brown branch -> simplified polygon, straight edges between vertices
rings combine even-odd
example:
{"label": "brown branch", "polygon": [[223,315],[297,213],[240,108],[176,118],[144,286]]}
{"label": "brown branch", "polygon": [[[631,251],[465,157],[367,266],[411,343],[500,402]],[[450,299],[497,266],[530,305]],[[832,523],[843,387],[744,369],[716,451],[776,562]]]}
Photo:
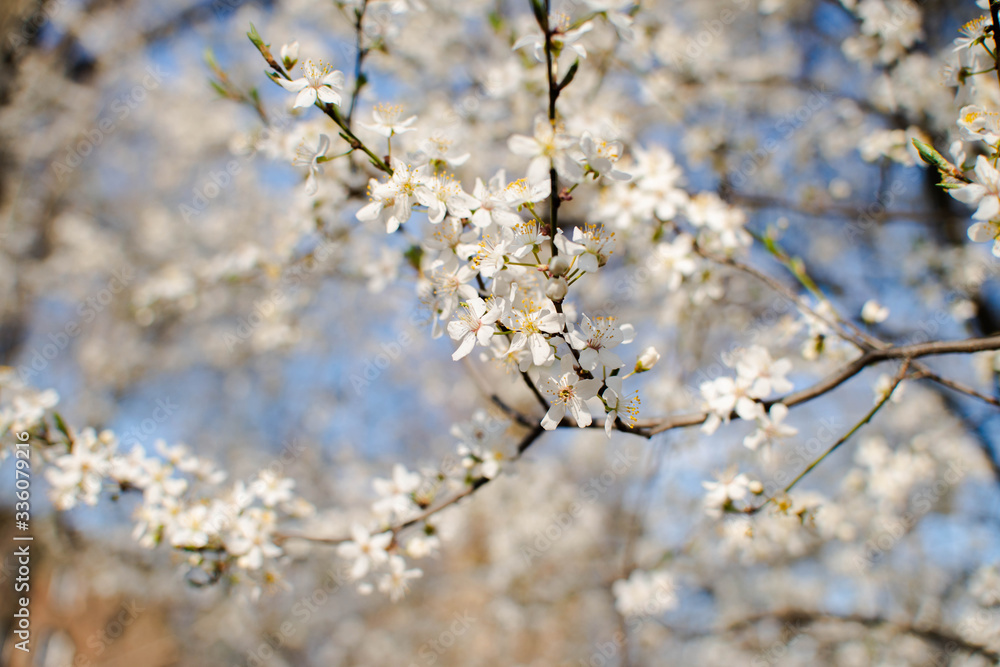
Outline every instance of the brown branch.
{"label": "brown branch", "polygon": [[547,412],[550,406],[549,406],[548,402],[531,379],[527,372],[523,371],[521,373],[524,380],[543,409]]}
{"label": "brown branch", "polygon": [[537,420],[531,420],[523,413],[509,405],[496,393],[492,389],[487,381],[478,371],[468,356],[462,359],[463,364],[481,393],[486,397],[507,415],[519,424],[528,428],[532,428],[537,424]]}
{"label": "brown branch", "polygon": [[[751,266],[732,258],[713,255],[695,244],[695,251],[705,259],[739,270],[760,280],[790,301],[833,328],[839,329],[841,336],[863,350],[885,349],[889,344],[867,333],[837,314],[837,327],[833,322],[802,302],[798,295],[779,281]],[[986,395],[963,383],[939,375],[921,364],[914,364],[914,368],[920,376],[1000,408],[1000,400]]]}
{"label": "brown branch", "polygon": [[[560,87],[556,80],[555,65],[553,61],[553,30],[550,26],[550,18],[551,13],[550,0],[545,0],[545,21],[539,15],[538,22],[545,35],[545,51],[548,87],[548,117],[552,132],[556,133],[556,104],[560,91]],[[555,243],[558,227],[558,210],[561,203],[558,190],[558,177],[554,162],[550,162],[550,194],[549,198],[550,204],[549,212],[550,216],[550,241],[552,257],[557,257],[558,249]]]}
{"label": "brown branch", "polygon": [[355,79],[354,86],[348,111],[345,118],[345,122],[349,128],[352,127],[352,121],[361,90],[367,81],[363,71],[363,66],[364,60],[370,51],[370,47],[363,46],[363,21],[367,8],[368,0],[363,0],[360,7],[355,10],[356,22],[355,20],[356,43]]}
{"label": "brown branch", "polygon": [[939,221],[943,217],[953,220],[966,220],[968,215],[946,214],[914,210],[884,210],[880,212],[873,212],[869,209],[874,205],[822,203],[798,202],[768,195],[728,191],[727,200],[742,206],[758,209],[766,209],[773,208],[786,210],[812,217],[827,217],[833,215],[855,219],[867,216],[876,221],[903,220]]}
{"label": "brown branch", "polygon": [[[436,506],[431,507],[415,517],[404,522],[385,529],[392,532],[394,542],[397,535],[404,530],[425,521],[432,516],[472,494],[496,478],[479,477],[470,483],[469,487]],[[350,541],[350,537],[329,538],[315,537],[301,534],[277,533],[274,537],[275,544],[279,544],[289,539],[300,539],[315,543],[335,545]],[[517,460],[545,432],[539,424],[519,442],[517,449],[517,456],[511,460]]]}
{"label": "brown branch", "polygon": [[[870,350],[811,387],[787,395],[783,397],[761,402],[767,408],[776,403],[782,403],[789,407],[810,401],[831,391],[859,373],[869,366],[893,359],[916,358],[949,354],[965,354],[985,351],[1000,350],[1000,335],[956,341],[938,341]],[[704,411],[677,416],[638,421],[632,432],[648,437],[667,430],[702,424],[708,419],[711,413]],[[734,411],[729,418],[738,418]]]}
{"label": "brown branch", "polygon": [[908,372],[911,361],[908,357],[894,379],[893,384],[869,411],[850,429],[809,465],[778,493],[774,494],[761,504],[744,510],[748,515],[756,513],[781,496],[788,493],[794,486],[831,454],[848,440],[863,426],[869,423],[873,418],[891,398],[893,394]]}
{"label": "brown branch", "polygon": [[973,643],[946,629],[920,627],[908,622],[902,622],[876,616],[868,616],[857,614],[840,615],[819,611],[790,609],[756,614],[732,623],[719,630],[709,630],[702,633],[685,633],[684,638],[697,638],[739,632],[753,627],[763,622],[775,620],[792,627],[811,625],[828,621],[859,624],[868,628],[889,627],[901,634],[906,634],[921,638],[940,646],[947,650],[950,646],[969,654],[982,656],[994,663],[1000,659],[1000,653],[985,646]]}
{"label": "brown branch", "polygon": [[693,247],[697,254],[715,263],[733,268],[753,276],[812,316],[821,321],[834,330],[842,337],[863,350],[869,350],[875,346],[857,336],[848,332],[841,322],[830,319],[805,303],[799,295],[779,281],[750,265],[730,257],[722,256],[707,251],[696,242]]}
{"label": "brown branch", "polygon": [[916,374],[916,378],[925,378],[953,390],[967,395],[980,400],[996,407],[1000,407],[1000,402],[997,398],[986,395],[963,383],[939,375],[921,367]]}

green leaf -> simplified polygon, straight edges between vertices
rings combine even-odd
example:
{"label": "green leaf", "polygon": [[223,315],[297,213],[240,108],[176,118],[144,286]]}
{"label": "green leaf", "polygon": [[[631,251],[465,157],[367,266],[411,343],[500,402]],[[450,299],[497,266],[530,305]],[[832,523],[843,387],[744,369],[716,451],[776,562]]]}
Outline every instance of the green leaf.
{"label": "green leaf", "polygon": [[570,67],[567,73],[561,82],[559,83],[558,88],[560,91],[570,84],[574,78],[578,70],[580,61],[578,57]]}
{"label": "green leaf", "polygon": [[57,428],[68,440],[72,440],[72,437],[70,433],[69,429],[61,415],[57,412],[53,412],[53,417],[55,424]]}
{"label": "green leaf", "polygon": [[216,92],[220,97],[227,98],[230,96],[227,90],[214,80],[209,80],[209,83]]}
{"label": "green leaf", "polygon": [[952,174],[956,171],[956,167],[947,160],[936,150],[932,147],[922,142],[918,138],[913,138],[912,142],[919,154],[922,160],[928,164],[935,167],[941,171],[947,173]]}
{"label": "green leaf", "polygon": [[545,8],[543,0],[531,0],[532,9],[536,19],[543,32],[547,34],[549,29],[548,24],[548,14]]}
{"label": "green leaf", "polygon": [[495,32],[499,32],[503,25],[503,17],[499,13],[495,11],[491,11],[488,15],[488,20],[491,27]]}
{"label": "green leaf", "polygon": [[203,58],[206,63],[210,68],[214,69],[218,69],[218,65],[213,52],[211,48],[206,48],[203,54]]}
{"label": "green leaf", "polygon": [[250,23],[251,29],[247,34],[252,43],[259,49],[265,46],[261,37],[252,22]]}
{"label": "green leaf", "polygon": [[420,268],[420,261],[424,250],[419,245],[412,245],[404,254],[404,256],[415,270],[419,272]]}

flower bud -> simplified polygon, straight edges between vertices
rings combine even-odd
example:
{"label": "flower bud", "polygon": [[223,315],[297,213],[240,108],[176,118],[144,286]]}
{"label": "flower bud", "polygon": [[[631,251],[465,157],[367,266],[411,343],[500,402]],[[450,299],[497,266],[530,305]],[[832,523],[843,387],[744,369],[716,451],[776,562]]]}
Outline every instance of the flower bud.
{"label": "flower bud", "polygon": [[283,45],[280,49],[280,56],[282,60],[282,63],[286,69],[292,69],[298,60],[299,48],[299,43],[296,41],[292,43]]}
{"label": "flower bud", "polygon": [[636,363],[634,370],[635,373],[639,373],[651,370],[660,359],[660,355],[654,347],[650,346],[640,355]]}
{"label": "flower bud", "polygon": [[547,297],[555,301],[560,301],[566,296],[568,289],[567,281],[561,277],[557,277],[549,280],[546,286],[545,292]]}
{"label": "flower bud", "polygon": [[755,495],[760,495],[764,492],[764,488],[762,483],[758,480],[754,480],[749,483],[748,488],[751,493]]}
{"label": "flower bud", "polygon": [[869,300],[864,304],[861,315],[862,320],[868,324],[880,323],[886,320],[889,314],[889,310],[874,300]]}
{"label": "flower bud", "polygon": [[566,256],[559,255],[552,259],[549,264],[549,270],[552,276],[556,277],[564,275],[569,269],[570,265],[570,261]]}

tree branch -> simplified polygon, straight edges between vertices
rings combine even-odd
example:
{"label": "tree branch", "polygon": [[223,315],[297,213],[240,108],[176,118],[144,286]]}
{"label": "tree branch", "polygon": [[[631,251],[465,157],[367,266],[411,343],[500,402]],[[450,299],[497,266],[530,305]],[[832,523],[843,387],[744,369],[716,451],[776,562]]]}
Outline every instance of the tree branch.
{"label": "tree branch", "polygon": [[[471,482],[467,488],[441,503],[426,510],[413,518],[385,529],[392,532],[394,542],[397,535],[404,530],[425,521],[432,516],[448,507],[473,494],[479,489],[497,478],[479,477]],[[275,544],[279,544],[289,539],[299,539],[321,544],[335,545],[350,541],[351,537],[327,538],[317,537],[300,534],[284,533],[276,533],[274,537]],[[522,438],[517,447],[517,454],[512,460],[518,460],[523,454],[545,431],[538,425]]]}
{"label": "tree branch", "polygon": [[[1000,350],[1000,335],[956,341],[938,341],[870,350],[821,381],[806,389],[782,397],[761,402],[767,408],[776,403],[782,403],[789,407],[810,401],[829,392],[856,375],[869,366],[893,359],[914,359],[922,357],[950,354],[965,354],[986,351]],[[679,416],[637,421],[635,429],[629,431],[648,437],[667,430],[702,424],[708,419],[711,413],[703,411]],[[735,412],[729,417],[738,418]]]}

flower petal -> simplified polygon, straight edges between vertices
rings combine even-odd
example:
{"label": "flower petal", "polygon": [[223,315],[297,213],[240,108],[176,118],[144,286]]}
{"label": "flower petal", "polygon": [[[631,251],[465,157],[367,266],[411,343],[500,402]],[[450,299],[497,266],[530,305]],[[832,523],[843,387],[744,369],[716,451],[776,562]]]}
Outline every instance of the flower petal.
{"label": "flower petal", "polygon": [[314,104],[317,98],[317,93],[315,89],[311,87],[304,87],[299,93],[296,98],[293,108],[302,108],[310,106]]}

